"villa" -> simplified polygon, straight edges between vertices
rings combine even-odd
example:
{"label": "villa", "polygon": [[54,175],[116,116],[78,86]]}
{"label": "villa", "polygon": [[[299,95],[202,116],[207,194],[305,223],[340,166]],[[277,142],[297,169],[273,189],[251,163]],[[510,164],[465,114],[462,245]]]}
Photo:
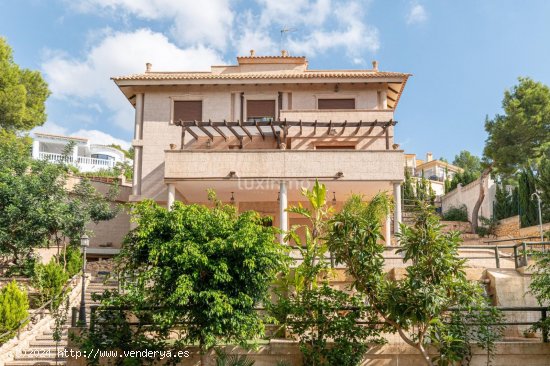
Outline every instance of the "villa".
{"label": "villa", "polygon": [[207,203],[207,189],[212,188],[223,201],[235,204],[239,210],[254,210],[273,217],[273,224],[284,231],[301,220],[285,212],[288,205],[302,201],[301,188],[310,186],[315,179],[326,184],[331,202],[338,207],[352,192],[369,198],[381,190],[394,195],[396,206],[394,217],[386,220],[386,240],[390,241],[390,230],[398,231],[401,220],[401,184],[404,178],[405,154],[394,141],[395,125],[394,115],[409,75],[405,73],[380,71],[376,60],[370,70],[309,70],[306,57],[289,56],[284,50],[281,56],[256,56],[252,50],[250,56],[237,58],[237,64],[229,66],[212,66],[210,72],[153,71],[151,64],[147,64],[145,73],[112,78],[135,109],[134,145],[135,150],[133,192],[129,200],[138,201],[149,198],[169,207],[177,200],[188,203]]}
{"label": "villa", "polygon": [[405,154],[405,167],[409,172],[411,177],[416,177],[417,179],[426,178],[429,182],[437,197],[445,195],[445,181],[450,180],[458,173],[463,172],[463,169],[459,167],[442,160],[437,159],[433,159],[433,153],[427,152],[425,160],[417,159],[416,154]]}
{"label": "villa", "polygon": [[[80,172],[96,172],[113,168],[118,163],[128,162],[131,165],[131,160],[126,159],[124,153],[118,149],[110,146],[91,144],[88,139],[79,137],[73,137],[35,132],[32,148],[32,157],[35,159],[46,160],[52,162],[64,161],[73,166],[79,169]],[[72,143],[73,145],[72,149],[68,154],[66,150],[67,146]]]}

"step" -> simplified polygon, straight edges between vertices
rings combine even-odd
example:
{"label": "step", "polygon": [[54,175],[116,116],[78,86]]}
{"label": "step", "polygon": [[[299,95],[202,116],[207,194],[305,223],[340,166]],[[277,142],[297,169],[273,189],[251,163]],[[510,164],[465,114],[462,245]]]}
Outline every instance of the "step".
{"label": "step", "polygon": [[45,353],[37,352],[34,354],[16,354],[14,361],[19,361],[32,360],[35,362],[48,361],[52,361],[59,360],[66,361],[67,357],[57,357],[56,359],[56,353]]}
{"label": "step", "polygon": [[[44,340],[39,340],[35,339],[35,340],[29,342],[29,347],[54,347],[56,346],[56,342],[52,339]],[[58,345],[66,345],[68,339],[64,340],[66,341],[61,340]]]}

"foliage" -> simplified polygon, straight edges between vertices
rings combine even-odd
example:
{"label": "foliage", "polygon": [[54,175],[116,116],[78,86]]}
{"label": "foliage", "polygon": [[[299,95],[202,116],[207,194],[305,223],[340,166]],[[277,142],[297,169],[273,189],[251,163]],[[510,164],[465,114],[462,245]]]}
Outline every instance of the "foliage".
{"label": "foliage", "polygon": [[[537,251],[531,253],[536,263],[529,268],[533,271],[530,286],[530,291],[536,298],[540,306],[548,306],[550,303],[550,251],[541,252]],[[540,330],[549,333],[550,331],[550,318],[540,321],[534,325],[533,330]]]}
{"label": "foliage", "polygon": [[518,194],[520,217],[521,227],[526,227],[536,225],[538,222],[538,209],[536,199],[533,199],[532,195],[536,190],[536,181],[534,173],[531,168],[525,168],[519,173],[518,182]]}
{"label": "foliage", "polygon": [[[345,263],[349,272],[355,279],[354,286],[365,296],[365,300],[390,327],[392,331],[397,332],[406,343],[419,350],[427,365],[439,364],[446,365],[467,358],[469,346],[463,332],[458,332],[453,322],[449,322],[449,312],[455,308],[476,318],[476,322],[468,325],[468,338],[487,348],[491,356],[494,349],[494,341],[500,337],[500,331],[488,325],[496,322],[498,313],[487,303],[480,285],[467,280],[464,270],[465,260],[460,258],[458,252],[460,237],[459,232],[443,233],[437,217],[427,205],[421,205],[414,226],[410,227],[402,225],[399,237],[402,247],[397,251],[403,254],[403,261],[410,263],[406,270],[405,279],[394,281],[386,277],[383,270],[384,261],[382,245],[378,243],[380,238],[380,223],[365,220],[362,213],[365,208],[357,204],[345,207],[332,221],[330,236],[330,246],[336,257],[337,262]],[[437,357],[431,360],[428,353],[430,349],[437,353]]]}
{"label": "foliage", "polygon": [[247,357],[247,355],[230,355],[223,351],[219,349],[215,349],[216,355],[216,361],[215,366],[251,366],[255,364],[255,361]]}
{"label": "foliage", "polygon": [[0,344],[13,337],[14,333],[19,327],[24,319],[27,318],[29,305],[27,294],[24,290],[20,289],[14,279],[0,290]]}
{"label": "foliage", "polygon": [[35,248],[71,243],[77,245],[89,222],[97,222],[110,219],[116,215],[118,208],[110,205],[117,191],[116,186],[105,196],[96,191],[88,180],[83,179],[71,189],[67,188],[67,180],[69,176],[69,169],[64,163],[56,164],[31,159],[29,152],[30,147],[28,139],[19,137],[8,133],[0,133],[0,157],[2,161],[0,168],[0,255],[7,262],[17,267],[25,266],[30,259]]}
{"label": "foliage", "polygon": [[64,264],[65,270],[69,278],[71,278],[80,272],[82,267],[83,261],[82,255],[78,247],[68,247],[64,252],[60,254],[59,258],[57,258],[57,261]]}
{"label": "foliage", "polygon": [[118,162],[113,168],[107,169],[102,169],[98,171],[94,172],[90,172],[78,173],[79,176],[86,177],[95,177],[118,178],[123,174],[126,180],[132,180],[133,175],[133,171],[132,167],[129,163],[125,162]]}
{"label": "foliage", "polygon": [[480,218],[481,224],[482,225],[477,227],[476,232],[480,237],[483,237],[496,236],[496,229],[498,225],[498,220],[495,218],[488,218],[481,216]]}
{"label": "foliage", "polygon": [[13,60],[12,50],[5,38],[0,37],[0,75],[0,129],[17,130],[30,130],[35,127],[43,124],[46,120],[45,103],[50,93],[47,84],[42,77],[39,71],[35,71],[20,68]]}
{"label": "foliage", "polygon": [[550,149],[545,152],[544,157],[540,161],[538,165],[538,174],[536,184],[540,191],[542,206],[543,222],[550,222]]}
{"label": "foliage", "polygon": [[416,181],[415,196],[416,200],[428,203],[432,205],[435,203],[435,192],[431,186],[430,182],[422,175],[422,178]]}
{"label": "foliage", "polygon": [[380,336],[380,329],[375,326],[361,326],[358,322],[370,322],[375,323],[378,319],[368,307],[366,307],[360,295],[351,295],[345,292],[331,288],[327,282],[323,282],[316,289],[306,290],[290,299],[290,310],[286,325],[292,333],[298,335],[300,347],[306,365],[331,365],[352,366],[360,364],[370,345],[386,343]]}
{"label": "foliage", "polygon": [[459,172],[455,173],[455,174],[450,182],[449,187],[449,191],[451,191],[457,188],[459,184],[462,186],[464,186],[473,182],[479,178],[480,177],[480,173],[467,170],[463,171],[465,172]]}
{"label": "foliage", "polygon": [[38,290],[43,303],[53,299],[55,309],[60,303],[63,289],[69,278],[69,276],[63,268],[63,266],[52,259],[49,263],[45,264],[38,263],[36,266],[34,276],[32,279],[33,286]]}
{"label": "foliage", "polygon": [[[326,204],[326,187],[317,181],[311,191],[303,190],[302,194],[307,198],[310,208],[300,205],[288,208],[289,213],[301,215],[309,221],[308,225],[294,225],[287,235],[287,240],[292,240],[297,246],[303,260],[297,267],[283,282],[282,290],[276,291],[279,296],[277,303],[271,309],[271,314],[283,324],[291,333],[296,335],[306,364],[311,365],[333,365],[352,366],[360,363],[370,344],[380,344],[384,342],[380,335],[380,328],[360,325],[358,321],[375,321],[369,308],[365,307],[361,297],[330,287],[331,269],[327,260],[328,249],[327,240],[329,219],[333,213],[332,207]],[[385,195],[379,195],[374,201],[368,217],[386,216],[390,208],[390,201]]]}
{"label": "foliage", "polygon": [[507,175],[513,175],[516,171],[530,166],[532,162],[538,160],[550,144],[550,88],[540,82],[536,82],[529,78],[518,78],[518,84],[505,92],[502,104],[504,114],[496,116],[492,119],[486,118],[485,127],[488,134],[484,154],[492,163],[497,172]]}
{"label": "foliage", "polygon": [[412,177],[410,172],[409,169],[405,169],[405,179],[403,185],[403,199],[406,201],[416,200],[415,188],[415,184]]}
{"label": "foliage", "polygon": [[518,189],[514,188],[510,193],[500,184],[496,184],[495,200],[494,209],[494,215],[495,219],[499,220],[514,216],[518,214]]}
{"label": "foliage", "polygon": [[443,213],[443,220],[448,221],[455,221],[468,222],[468,214],[466,205],[462,204],[464,205],[458,206],[460,207],[451,206],[447,211]]}
{"label": "foliage", "polygon": [[453,161],[453,165],[457,166],[463,169],[465,172],[469,172],[479,177],[483,169],[482,165],[481,160],[478,156],[471,154],[468,150],[463,150],[457,155],[456,155]]}
{"label": "foliage", "polygon": [[[145,324],[151,324],[145,329],[128,328],[125,317],[118,319],[104,318],[111,315],[106,312],[95,333],[88,335],[88,345],[103,349],[119,348],[125,350],[159,347],[171,347],[175,349],[194,342],[199,344],[202,356],[210,348],[221,342],[235,343],[246,346],[247,342],[263,334],[264,330],[263,321],[254,309],[259,303],[267,302],[269,286],[279,272],[284,270],[287,259],[284,248],[275,241],[276,228],[263,226],[264,221],[258,213],[249,211],[238,214],[234,206],[225,205],[215,200],[212,208],[197,204],[189,205],[176,202],[170,211],[151,201],[145,201],[134,206],[133,211],[137,227],[128,235],[118,258],[121,277],[126,279],[121,285],[124,294],[111,294],[103,300],[104,304],[129,306],[135,316]],[[186,328],[171,340],[170,330],[183,322]],[[118,331],[107,331],[117,325]],[[143,311],[144,307],[155,311]]]}

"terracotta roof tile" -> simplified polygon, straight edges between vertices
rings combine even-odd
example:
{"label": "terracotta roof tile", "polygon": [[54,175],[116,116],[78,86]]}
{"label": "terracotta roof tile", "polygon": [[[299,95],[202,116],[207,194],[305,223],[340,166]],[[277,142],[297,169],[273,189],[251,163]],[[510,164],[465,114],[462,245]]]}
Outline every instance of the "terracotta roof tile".
{"label": "terracotta roof tile", "polygon": [[129,80],[195,80],[204,79],[208,80],[225,79],[300,79],[323,78],[377,78],[398,77],[407,78],[410,74],[395,72],[379,72],[359,70],[326,71],[320,70],[319,71],[279,72],[275,72],[271,73],[267,72],[260,73],[254,72],[232,73],[223,73],[219,74],[208,72],[152,72],[116,77],[111,78],[116,81]]}

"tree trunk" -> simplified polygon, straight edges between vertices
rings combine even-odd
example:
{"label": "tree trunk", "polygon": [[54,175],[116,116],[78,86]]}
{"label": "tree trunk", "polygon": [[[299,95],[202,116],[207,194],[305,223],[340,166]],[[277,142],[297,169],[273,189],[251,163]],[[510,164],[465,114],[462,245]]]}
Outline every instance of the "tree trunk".
{"label": "tree trunk", "polygon": [[479,179],[479,195],[472,212],[472,229],[475,234],[477,232],[479,217],[479,211],[484,199],[485,195],[484,183],[488,176],[492,170],[492,165],[483,171]]}
{"label": "tree trunk", "polygon": [[428,366],[433,366],[433,363],[427,351],[420,342],[418,345],[418,348],[422,354],[424,360]]}

